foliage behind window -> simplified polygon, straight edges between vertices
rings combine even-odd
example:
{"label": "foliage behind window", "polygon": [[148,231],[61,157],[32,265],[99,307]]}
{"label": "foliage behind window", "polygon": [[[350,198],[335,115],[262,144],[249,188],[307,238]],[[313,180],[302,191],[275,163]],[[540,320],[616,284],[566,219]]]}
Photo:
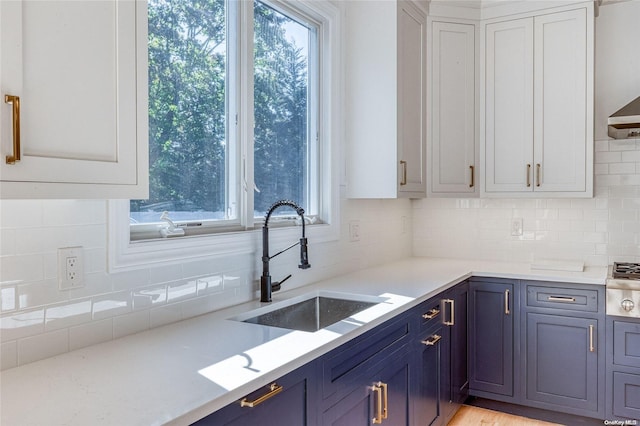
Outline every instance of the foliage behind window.
{"label": "foliage behind window", "polygon": [[[234,32],[247,30],[234,28],[228,17],[228,4],[223,0],[149,0],[149,96],[150,200],[131,200],[130,207],[132,220],[136,222],[156,222],[163,211],[169,211],[172,220],[236,220],[240,176],[229,176],[239,168],[229,167],[239,160],[231,155],[238,151],[227,127],[234,126],[237,111],[229,111],[229,98],[240,88],[230,86],[233,70],[228,59],[240,48],[228,42],[240,38],[228,36]],[[308,76],[309,28],[260,2],[254,2],[254,11],[254,169],[257,191],[254,198],[255,214],[259,217],[276,199],[289,198],[306,207],[309,195],[309,166],[308,120],[309,115]]]}

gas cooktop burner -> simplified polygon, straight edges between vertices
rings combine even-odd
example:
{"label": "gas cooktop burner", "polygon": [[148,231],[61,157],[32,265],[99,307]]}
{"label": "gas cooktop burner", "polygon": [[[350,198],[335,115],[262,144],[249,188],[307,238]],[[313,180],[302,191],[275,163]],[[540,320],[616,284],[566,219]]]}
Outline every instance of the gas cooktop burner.
{"label": "gas cooktop burner", "polygon": [[640,280],[640,263],[614,262],[612,273],[612,278],[618,278],[635,279]]}

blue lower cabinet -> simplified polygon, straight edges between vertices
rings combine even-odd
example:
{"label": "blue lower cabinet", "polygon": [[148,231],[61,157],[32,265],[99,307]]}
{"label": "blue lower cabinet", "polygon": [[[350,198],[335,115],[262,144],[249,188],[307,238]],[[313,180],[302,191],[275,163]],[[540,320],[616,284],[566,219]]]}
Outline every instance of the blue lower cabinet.
{"label": "blue lower cabinet", "polygon": [[408,347],[404,346],[397,351],[374,365],[361,375],[351,379],[351,392],[323,412],[320,424],[324,426],[365,426],[379,424],[394,426],[410,426],[410,404],[411,398],[410,377],[412,370],[410,353]]}
{"label": "blue lower cabinet", "polygon": [[623,366],[634,367],[640,370],[640,320],[631,319],[625,321],[619,320],[613,321],[613,341],[612,345],[614,360],[614,364]]}
{"label": "blue lower cabinet", "polygon": [[415,426],[421,426],[440,425],[445,423],[445,406],[448,406],[451,384],[449,373],[449,331],[443,324],[431,328],[420,338],[419,357],[419,376],[417,393],[415,399]]}
{"label": "blue lower cabinet", "polygon": [[640,420],[640,318],[621,317],[609,316],[607,322],[607,418],[621,420]]}
{"label": "blue lower cabinet", "polygon": [[468,356],[468,329],[467,325],[468,319],[468,308],[469,286],[467,281],[455,287],[446,294],[444,300],[452,300],[444,304],[447,305],[451,303],[450,312],[445,312],[445,317],[451,320],[446,322],[450,331],[450,386],[449,403],[445,410],[445,417],[448,421],[467,398],[469,393]]}
{"label": "blue lower cabinet", "polygon": [[202,419],[194,424],[200,426],[253,426],[257,425],[266,426],[277,426],[290,425],[311,426],[316,424],[315,406],[317,402],[313,397],[313,390],[314,376],[316,367],[312,363],[290,373],[271,384],[248,395],[244,398]]}
{"label": "blue lower cabinet", "polygon": [[640,420],[640,374],[631,374],[619,372],[613,372],[613,415],[618,418],[623,419],[629,419]]}
{"label": "blue lower cabinet", "polygon": [[490,397],[508,401],[515,396],[514,391],[514,352],[517,347],[516,334],[518,330],[515,320],[519,315],[517,302],[518,298],[515,293],[519,290],[512,281],[504,280],[478,280],[472,279],[469,288],[469,321],[470,393],[477,396]]}
{"label": "blue lower cabinet", "polygon": [[414,402],[414,425],[426,426],[433,425],[445,425],[453,416],[462,403],[466,400],[469,390],[467,359],[468,344],[467,337],[467,318],[469,287],[467,282],[463,282],[433,299],[423,303],[416,310],[422,319],[434,316],[433,306],[437,307],[438,317],[427,321],[423,321],[416,344],[418,374]]}
{"label": "blue lower cabinet", "polygon": [[527,369],[526,386],[526,400],[548,404],[550,409],[556,408],[582,415],[598,413],[599,379],[599,352],[603,352],[598,340],[600,333],[599,320],[593,319],[535,313],[527,313],[526,318],[527,333],[526,348]]}

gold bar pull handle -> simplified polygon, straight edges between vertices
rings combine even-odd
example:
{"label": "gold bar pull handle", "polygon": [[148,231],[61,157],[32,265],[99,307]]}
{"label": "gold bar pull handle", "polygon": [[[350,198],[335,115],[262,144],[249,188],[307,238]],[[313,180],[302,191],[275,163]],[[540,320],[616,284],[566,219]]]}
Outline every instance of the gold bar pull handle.
{"label": "gold bar pull handle", "polygon": [[382,419],[387,419],[388,417],[388,384],[379,381],[379,385],[382,389],[383,395],[383,400]]}
{"label": "gold bar pull handle", "polygon": [[471,176],[469,187],[472,188],[475,186],[474,177],[474,166],[472,165],[469,166],[470,170],[470,178]]}
{"label": "gold bar pull handle", "polygon": [[376,405],[376,411],[375,416],[372,420],[372,424],[381,424],[383,420],[383,404],[382,383],[378,382],[371,387],[372,391],[377,394],[376,399],[377,404]]}
{"label": "gold bar pull handle", "polygon": [[243,398],[240,402],[241,407],[247,407],[252,408],[256,406],[278,394],[283,390],[283,386],[277,385],[274,381],[269,387],[269,392],[263,395],[252,401],[248,401],[247,398]]}
{"label": "gold bar pull handle", "polygon": [[440,310],[436,308],[432,308],[431,310],[421,316],[425,319],[432,319],[436,317],[440,312]]}
{"label": "gold bar pull handle", "polygon": [[531,176],[531,164],[527,164],[526,182],[526,186],[529,187],[531,187],[530,174]]}
{"label": "gold bar pull handle", "polygon": [[400,164],[402,167],[402,178],[400,184],[402,186],[403,186],[407,184],[407,162],[401,159]]}
{"label": "gold bar pull handle", "polygon": [[589,351],[591,352],[595,352],[594,337],[594,325],[589,325]]}
{"label": "gold bar pull handle", "polygon": [[504,311],[506,315],[510,315],[510,299],[509,301],[510,295],[510,290],[506,289],[508,290],[505,290],[504,301]]}
{"label": "gold bar pull handle", "polygon": [[548,301],[556,302],[560,302],[571,303],[575,302],[577,300],[573,297],[563,296],[548,296]]}
{"label": "gold bar pull handle", "polygon": [[13,155],[6,155],[6,164],[14,164],[21,160],[20,133],[20,100],[19,96],[9,95],[5,95],[5,103],[12,104],[12,114],[13,148]]}
{"label": "gold bar pull handle", "polygon": [[443,324],[449,326],[453,326],[455,322],[454,319],[454,314],[455,316],[454,309],[454,300],[450,299],[444,299],[443,301],[442,299],[443,305],[443,306],[447,304],[448,304],[450,308],[449,311],[449,320],[444,319],[447,315],[443,315]]}
{"label": "gold bar pull handle", "polygon": [[539,187],[541,186],[541,178],[540,180],[541,174],[541,165],[542,164],[538,163],[536,165],[536,186]]}
{"label": "gold bar pull handle", "polygon": [[420,342],[423,344],[429,346],[434,346],[440,339],[441,341],[442,336],[435,334],[429,338]]}

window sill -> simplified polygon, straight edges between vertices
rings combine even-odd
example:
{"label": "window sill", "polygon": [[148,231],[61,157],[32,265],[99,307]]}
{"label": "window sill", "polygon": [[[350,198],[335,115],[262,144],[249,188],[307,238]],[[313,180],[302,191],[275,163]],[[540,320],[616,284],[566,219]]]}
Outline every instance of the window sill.
{"label": "window sill", "polygon": [[[108,267],[109,273],[113,273],[139,269],[161,264],[173,264],[207,257],[211,258],[243,254],[256,256],[256,263],[261,255],[261,229],[195,236],[147,240],[131,242],[129,233],[128,210],[128,200],[110,200],[109,205],[109,258]],[[339,224],[334,219],[331,224],[306,225],[306,233],[310,246],[320,242],[335,241],[339,239]],[[300,236],[301,229],[298,225],[291,227],[270,227],[270,245],[275,249],[295,242]]]}

